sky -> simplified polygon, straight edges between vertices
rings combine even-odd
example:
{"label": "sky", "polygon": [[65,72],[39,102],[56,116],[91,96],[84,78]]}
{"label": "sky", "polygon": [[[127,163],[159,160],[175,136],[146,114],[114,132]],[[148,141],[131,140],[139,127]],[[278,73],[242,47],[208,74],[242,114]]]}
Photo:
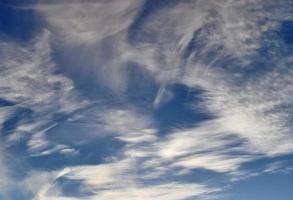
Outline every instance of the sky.
{"label": "sky", "polygon": [[66,0],[0,0],[0,200],[201,200],[293,200],[293,193],[293,1],[289,0]]}

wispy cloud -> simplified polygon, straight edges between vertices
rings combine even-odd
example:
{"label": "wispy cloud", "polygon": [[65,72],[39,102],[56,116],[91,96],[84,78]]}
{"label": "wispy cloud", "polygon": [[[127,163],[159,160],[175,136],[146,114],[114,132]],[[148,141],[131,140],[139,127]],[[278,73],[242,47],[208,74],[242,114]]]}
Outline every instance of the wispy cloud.
{"label": "wispy cloud", "polygon": [[[278,68],[269,67],[261,74],[246,73],[247,68],[257,68],[252,63],[262,45],[265,33],[278,27],[280,15],[276,19],[270,20],[271,13],[283,10],[282,5],[272,3],[267,5],[268,9],[263,7],[263,1],[185,1],[175,4],[163,6],[159,11],[147,15],[144,20],[137,22],[135,32],[130,28],[140,10],[141,3],[132,3],[127,1],[118,7],[117,1],[106,3],[102,1],[97,3],[63,3],[48,5],[42,4],[35,8],[43,14],[54,33],[57,41],[64,41],[65,46],[80,45],[90,58],[84,65],[87,72],[97,73],[97,82],[114,91],[126,92],[128,79],[125,66],[126,62],[134,62],[151,74],[160,89],[152,103],[155,108],[170,98],[171,94],[165,95],[169,91],[164,91],[165,85],[176,83],[183,84],[192,89],[200,88],[203,92],[201,109],[212,115],[213,118],[191,128],[184,128],[171,131],[165,136],[159,136],[159,128],[151,117],[128,108],[107,109],[105,113],[96,115],[100,125],[100,130],[115,133],[115,138],[126,143],[117,157],[105,164],[89,166],[80,166],[75,168],[64,177],[75,180],[83,179],[100,198],[132,198],[151,199],[155,197],[149,194],[155,194],[157,199],[182,199],[215,191],[212,187],[194,183],[184,183],[184,187],[179,186],[177,182],[164,183],[163,179],[171,176],[172,172],[179,169],[178,176],[190,173],[194,169],[204,169],[236,178],[242,174],[241,169],[244,163],[250,162],[262,156],[275,156],[293,152],[289,112],[292,105],[292,71],[288,67],[291,58],[281,58],[287,62],[275,61],[266,65],[277,65]],[[157,180],[156,184],[141,184],[147,180]],[[140,34],[141,39],[130,38],[135,34]],[[187,188],[193,188],[194,193],[187,194]],[[67,8],[69,12],[59,12]],[[97,54],[99,59],[91,59]],[[109,53],[105,57],[102,51]],[[100,75],[107,76],[107,81]],[[92,53],[96,49],[98,54]],[[178,195],[173,194],[176,190]]]}
{"label": "wispy cloud", "polygon": [[[0,86],[1,84],[0,96],[1,100],[12,102],[11,105],[1,107],[1,136],[3,151],[4,157],[9,157],[9,160],[1,160],[1,165],[10,170],[11,157],[9,149],[13,145],[18,144],[22,141],[27,142],[28,150],[27,154],[34,153],[44,154],[43,150],[50,154],[46,148],[48,145],[52,146],[56,145],[46,139],[46,132],[50,129],[56,126],[58,122],[54,121],[58,115],[67,115],[78,109],[83,107],[87,104],[85,100],[78,101],[78,95],[74,88],[73,83],[66,77],[55,72],[55,63],[51,60],[50,32],[46,30],[33,41],[20,45],[12,41],[1,41],[1,50],[0,54],[1,62],[0,66],[1,70],[1,75]],[[6,172],[6,176],[3,175],[1,179],[9,185],[8,191],[14,187],[12,183],[14,180],[13,173]],[[4,187],[1,187],[0,195],[5,195]],[[67,147],[68,148],[56,149],[56,151],[63,151],[71,148]]]}
{"label": "wispy cloud", "polygon": [[[143,182],[139,182],[140,177],[134,172],[136,171],[135,167],[137,164],[135,160],[130,159],[126,160],[122,160],[117,162],[95,166],[84,166],[71,169],[64,177],[74,180],[82,180],[87,186],[91,188],[94,195],[93,195],[87,199],[110,199],[108,198],[117,199],[146,199],[146,200],[155,198],[164,200],[165,199],[181,199],[203,195],[207,193],[214,192],[217,190],[215,189],[209,188],[203,185],[197,184],[185,184],[173,182],[167,183],[157,183],[150,185],[143,184]],[[54,194],[47,193],[47,197],[40,199],[52,198],[61,199],[65,198]]]}
{"label": "wispy cloud", "polygon": [[[102,1],[86,1],[82,2],[76,1],[64,2],[56,1],[48,3],[45,1],[40,1],[35,8],[43,15],[44,15],[49,24],[56,33],[60,35],[68,45],[83,45],[83,44],[91,46],[105,38],[116,34],[127,29],[133,21],[142,4],[142,1],[127,0],[122,2],[115,0],[110,2]],[[62,12],[65,8],[66,12]]]}
{"label": "wispy cloud", "polygon": [[[30,136],[25,140],[28,153],[31,157],[40,157],[55,154],[77,154],[82,145],[87,145],[89,141],[110,138],[123,144],[114,154],[90,164],[63,165],[56,171],[42,172],[42,178],[37,189],[28,188],[38,200],[66,199],[71,200],[81,199],[64,193],[61,179],[81,182],[84,193],[89,192],[85,199],[174,199],[203,198],[221,191],[226,186],[196,181],[185,181],[183,177],[197,170],[203,170],[230,178],[231,182],[240,180],[246,175],[253,175],[242,169],[245,163],[252,162],[258,158],[278,156],[293,153],[292,123],[291,114],[293,98],[293,81],[292,58],[286,55],[274,55],[270,60],[261,59],[264,70],[255,62],[264,43],[268,39],[266,34],[277,29],[284,17],[282,13],[285,4],[260,0],[245,0],[239,1],[219,0],[180,1],[161,5],[160,9],[148,13],[147,2],[130,0],[124,1],[62,1],[54,1],[49,3],[42,1],[28,9],[32,9],[40,14],[47,28],[37,39],[26,46],[5,42],[1,44],[4,50],[0,52],[1,64],[0,97],[15,105],[1,108],[0,114],[1,125],[15,115],[18,107],[30,110],[32,120],[21,120],[4,139],[12,143],[22,140],[25,133]],[[180,124],[177,128],[171,127],[167,133],[162,133],[160,125],[156,120],[156,110],[171,101],[175,94],[168,90],[167,85],[180,84],[191,90],[201,90],[200,102],[188,102],[189,109],[193,112],[198,112],[192,106],[212,117],[186,127]],[[128,72],[129,65],[133,65],[139,70],[148,73],[157,89],[149,103],[150,107],[139,107],[129,100],[127,94],[130,85],[144,82],[143,78],[133,82]],[[51,39],[54,48],[66,62],[59,68],[66,73],[69,77],[56,73],[56,64],[51,55]],[[85,82],[95,89],[94,97],[81,96],[84,85],[74,88],[81,82]],[[28,184],[37,183],[33,172],[24,179]],[[277,169],[275,165],[260,173],[269,173]],[[142,100],[153,91],[143,91]],[[0,175],[7,173],[0,163]],[[113,101],[109,102],[105,96],[110,95]]]}

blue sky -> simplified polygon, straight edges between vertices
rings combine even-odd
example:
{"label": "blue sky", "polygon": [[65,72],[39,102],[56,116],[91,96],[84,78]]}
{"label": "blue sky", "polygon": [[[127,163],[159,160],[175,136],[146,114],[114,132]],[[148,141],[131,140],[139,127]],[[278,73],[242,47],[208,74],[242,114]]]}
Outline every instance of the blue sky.
{"label": "blue sky", "polygon": [[292,123],[293,99],[293,3],[289,0],[241,0],[237,1],[223,0],[158,0],[154,1],[134,0],[84,0],[51,0],[1,0],[0,5],[0,193],[0,200],[154,200],[291,200],[293,196],[293,127]]}

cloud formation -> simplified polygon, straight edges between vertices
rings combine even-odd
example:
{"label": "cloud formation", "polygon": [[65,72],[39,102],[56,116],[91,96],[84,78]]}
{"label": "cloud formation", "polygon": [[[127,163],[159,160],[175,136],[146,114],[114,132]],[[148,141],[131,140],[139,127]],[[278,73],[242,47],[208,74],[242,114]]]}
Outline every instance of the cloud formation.
{"label": "cloud formation", "polygon": [[[292,121],[293,83],[292,57],[282,53],[285,47],[282,39],[270,36],[282,26],[282,21],[293,19],[288,10],[288,1],[272,2],[253,0],[230,1],[226,0],[209,0],[179,1],[159,3],[154,7],[147,2],[130,0],[124,1],[74,1],[40,1],[36,4],[25,8],[38,13],[46,30],[24,46],[11,42],[2,42],[0,54],[1,62],[0,98],[9,105],[1,107],[0,116],[4,146],[8,149],[15,144],[24,142],[27,159],[37,159],[56,158],[58,164],[51,169],[31,170],[22,179],[21,185],[29,185],[25,188],[37,200],[116,199],[171,199],[176,200],[196,198],[203,199],[215,196],[228,185],[245,177],[254,176],[244,166],[261,158],[271,158],[293,153]],[[161,124],[158,110],[168,113],[169,109],[164,106],[175,101],[178,94],[170,89],[172,85],[181,85],[188,89],[183,105],[192,113],[209,116],[201,121],[194,120],[189,126],[183,123],[168,127]],[[223,177],[225,184],[212,184],[210,180],[198,181],[197,177],[200,170]],[[8,165],[0,154],[0,175],[6,177]],[[111,154],[98,155],[101,150],[106,142],[110,143]],[[73,194],[68,194],[66,187],[74,183],[77,188]],[[198,101],[187,97],[195,95],[191,91],[198,91]],[[258,174],[275,171],[274,165]],[[130,90],[140,85],[149,85],[138,90]],[[7,177],[0,184],[8,182],[13,177]],[[194,180],[187,180],[185,176],[194,176]],[[179,121],[178,116],[169,116]],[[36,182],[39,188],[32,189]],[[36,179],[37,172],[42,176]],[[65,162],[58,163],[59,158]],[[273,47],[268,50],[266,45]]]}

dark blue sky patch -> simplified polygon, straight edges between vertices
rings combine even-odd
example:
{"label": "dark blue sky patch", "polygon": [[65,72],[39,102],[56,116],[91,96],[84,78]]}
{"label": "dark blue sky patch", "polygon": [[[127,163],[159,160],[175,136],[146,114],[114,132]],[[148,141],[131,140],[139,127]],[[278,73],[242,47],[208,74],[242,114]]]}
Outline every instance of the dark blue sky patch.
{"label": "dark blue sky patch", "polygon": [[258,52],[256,56],[255,55],[255,60],[259,62],[265,62],[270,61],[270,63],[273,59],[277,58],[283,54],[284,52],[283,48],[280,49],[280,40],[282,40],[282,37],[280,37],[280,34],[278,30],[271,30],[264,33],[263,34],[261,38],[261,46],[258,50]]}
{"label": "dark blue sky patch", "polygon": [[32,39],[37,31],[40,30],[40,25],[37,19],[36,13],[31,9],[24,9],[20,7],[24,6],[28,6],[30,5],[35,1],[31,0],[24,0],[26,1],[14,0],[10,1],[8,0],[4,0],[0,2],[0,38],[2,34],[2,36],[11,38],[15,39],[19,41],[26,41]]}
{"label": "dark blue sky patch", "polygon": [[17,103],[15,103],[11,101],[0,98],[0,107],[12,106],[16,104]]}
{"label": "dark blue sky patch", "polygon": [[159,86],[157,84],[155,80],[147,70],[135,63],[128,63],[126,68],[128,80],[127,81],[127,87],[126,91],[127,101],[134,105],[139,109],[144,110],[148,110],[152,109],[152,104],[156,96],[157,91]]}
{"label": "dark blue sky patch", "polygon": [[293,21],[289,21],[288,20],[284,21],[280,21],[278,26],[274,29],[269,30],[263,33],[261,37],[261,45],[257,52],[257,53],[253,59],[254,62],[259,62],[266,63],[270,64],[263,69],[265,69],[270,66],[272,67],[272,62],[276,62],[279,59],[285,56],[289,56],[292,54],[293,46]]}
{"label": "dark blue sky patch", "polygon": [[159,128],[160,126],[161,133],[165,133],[170,130],[174,128],[183,128],[192,127],[201,122],[213,118],[209,114],[204,112],[200,107],[196,110],[196,104],[200,104],[202,100],[201,97],[202,91],[189,88],[186,86],[179,84],[169,85],[168,88],[173,94],[173,98],[168,102],[164,104],[154,111],[154,117],[157,123]]}
{"label": "dark blue sky patch", "polygon": [[[99,136],[99,130],[95,130],[95,132],[89,127],[83,126],[83,124],[68,124],[64,123],[45,133],[45,136],[50,145],[40,151],[30,152],[29,153],[27,143],[32,133],[22,133],[26,136],[18,141],[7,147],[11,153],[8,160],[14,173],[12,175],[15,177],[22,178],[31,170],[44,170],[48,171],[61,169],[67,166],[88,165],[92,165],[104,163],[106,158],[116,156],[120,149],[124,148],[124,143],[117,140],[112,136],[104,136],[106,135]],[[66,145],[70,148],[76,150],[71,154],[63,154],[58,150],[48,155],[40,155],[41,152],[55,148],[58,145]]]}
{"label": "dark blue sky patch", "polygon": [[281,26],[281,28],[280,32],[281,36],[285,43],[285,44],[292,45],[293,45],[293,21],[284,21]]}
{"label": "dark blue sky patch", "polygon": [[53,154],[45,156],[37,157],[31,157],[30,160],[31,164],[35,167],[47,169],[48,168],[59,169],[67,165],[72,166],[86,164],[99,164],[104,162],[104,159],[118,154],[119,150],[123,148],[124,143],[117,140],[111,135],[106,136],[102,129],[97,126],[93,126],[81,123],[63,123],[47,133],[47,139],[55,145],[59,144],[66,145],[71,148],[73,148],[77,151],[77,155],[70,155],[66,156],[57,152]]}
{"label": "dark blue sky patch", "polygon": [[[88,165],[94,165],[101,164],[105,162],[105,158],[112,155],[110,151],[112,151],[110,149],[114,146],[113,142],[109,141],[109,144],[103,144],[101,140],[100,142],[95,142],[88,144],[83,145],[85,146],[80,147],[76,147],[78,151],[79,152],[75,155],[64,155],[58,152],[49,155],[28,157],[27,162],[31,169],[38,170],[43,170],[47,171],[56,170],[60,170],[64,168],[65,167],[73,166]],[[110,142],[111,147],[110,148],[104,147],[108,145],[109,145]],[[104,143],[107,141],[103,140]],[[109,150],[109,152],[105,151]],[[104,148],[106,149],[101,149]]]}
{"label": "dark blue sky patch", "polygon": [[22,107],[18,107],[13,115],[3,123],[1,131],[3,135],[1,136],[6,136],[11,133],[13,133],[18,126],[18,125],[21,121],[26,122],[24,121],[29,121],[31,118],[33,113],[30,109]]}
{"label": "dark blue sky patch", "polygon": [[87,198],[93,195],[94,195],[94,193],[90,187],[85,184],[83,180],[71,180],[67,178],[62,177],[55,181],[56,186],[60,189],[63,196],[68,197],[82,198],[81,199]]}
{"label": "dark blue sky patch", "polygon": [[44,170],[48,171],[57,170],[61,169],[70,164],[70,160],[66,159],[63,155],[55,153],[54,154],[43,156],[34,156],[30,157],[30,155],[27,155],[27,162],[30,167],[30,169],[35,170]]}

